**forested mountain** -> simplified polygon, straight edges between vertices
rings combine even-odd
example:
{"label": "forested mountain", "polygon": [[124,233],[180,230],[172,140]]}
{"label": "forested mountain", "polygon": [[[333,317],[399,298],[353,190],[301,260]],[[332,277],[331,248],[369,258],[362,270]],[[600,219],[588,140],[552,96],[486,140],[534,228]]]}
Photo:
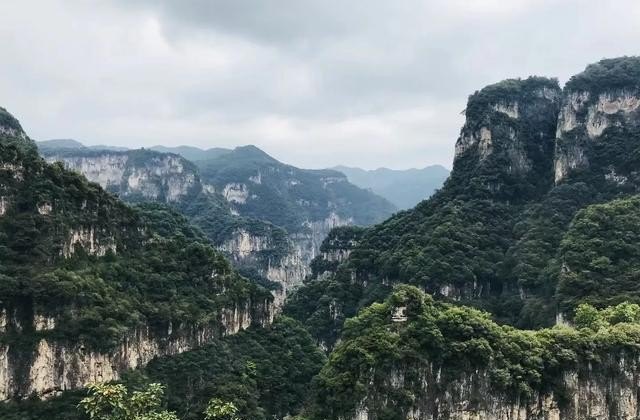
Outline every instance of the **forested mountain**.
{"label": "forested mountain", "polygon": [[[350,244],[345,250],[325,244],[325,261],[314,261],[315,276],[289,300],[285,312],[303,321],[316,338],[330,348],[340,336],[344,342],[338,346],[328,369],[338,369],[342,376],[330,376],[317,392],[330,411],[348,388],[363,393],[362,398],[345,397],[351,401],[361,401],[362,406],[350,406],[347,411],[322,412],[322,418],[405,418],[411,411],[419,418],[428,418],[443,407],[428,406],[428,400],[388,402],[389,387],[401,394],[403,375],[408,374],[406,360],[383,359],[364,369],[355,359],[338,359],[337,354],[362,348],[364,360],[375,360],[385,354],[393,359],[398,351],[384,345],[399,339],[393,332],[388,338],[363,325],[356,334],[341,331],[345,320],[355,327],[361,321],[347,320],[372,302],[384,300],[398,283],[413,284],[442,301],[475,306],[487,310],[495,321],[521,327],[537,328],[573,320],[577,308],[586,303],[598,308],[619,304],[630,314],[623,321],[636,323],[639,298],[637,283],[637,204],[640,137],[640,58],[624,58],[599,61],[571,79],[562,91],[554,79],[534,78],[504,81],[487,87],[470,96],[466,110],[466,122],[457,141],[453,170],[444,187],[430,199],[371,228],[357,231],[342,230],[339,243]],[[597,369],[606,369],[607,362],[619,366],[628,350],[635,358],[636,326],[624,324],[615,333],[594,328],[608,338],[603,344],[591,336],[582,339],[591,346],[609,349],[617,343],[617,333],[627,337],[612,359],[601,359]],[[627,409],[599,401],[606,418],[630,418]],[[609,386],[628,392],[620,370],[598,385],[601,390]],[[388,382],[380,393],[376,387],[359,386],[378,379],[358,375],[370,368]],[[456,329],[471,328],[462,337],[470,344],[479,338],[472,333],[475,320],[464,320]],[[475,401],[479,395],[464,394],[461,388],[450,391],[464,401]],[[435,361],[411,342],[406,350]],[[527,418],[536,418],[521,398],[517,410],[524,410]],[[524,392],[533,403],[547,391]],[[581,376],[577,367],[560,362],[558,366]],[[382,310],[380,322],[387,322],[394,311]],[[537,373],[537,385],[548,379],[549,373]],[[579,408],[566,418],[586,418]],[[335,254],[348,254],[348,258],[335,265]],[[452,330],[441,330],[437,335],[450,340]],[[415,378],[434,386],[433,380],[420,375]],[[357,381],[348,386],[340,380],[347,377]],[[476,406],[475,412],[490,412],[491,408]],[[489,354],[477,348],[468,354]],[[492,412],[487,418],[507,418]],[[577,382],[570,392],[580,393]],[[499,380],[488,372],[491,383]],[[470,373],[471,364],[461,369]],[[365,311],[379,311],[375,305]],[[466,375],[457,378],[476,381]],[[414,396],[418,389],[409,387]],[[585,407],[595,401],[584,401]]]}
{"label": "forested mountain", "polygon": [[193,162],[204,160],[213,159],[227,153],[231,152],[231,149],[221,148],[217,148],[202,149],[190,146],[184,146],[170,147],[158,145],[151,147],[151,150],[166,153],[171,153],[183,156],[184,158]]}
{"label": "forested mountain", "polygon": [[180,214],[154,207],[129,207],[97,185],[58,164],[47,164],[39,155],[35,143],[27,137],[17,120],[0,108],[0,235],[2,239],[0,273],[1,363],[0,376],[0,399],[49,394],[86,385],[97,380],[114,380],[125,370],[143,365],[155,356],[178,353],[203,344],[213,338],[234,333],[253,324],[268,325],[273,317],[272,297],[267,291],[240,276]]}
{"label": "forested mountain", "polygon": [[433,165],[420,169],[395,170],[386,168],[380,168],[372,170],[343,166],[338,166],[330,168],[345,174],[350,182],[362,188],[370,189],[375,193],[387,199],[399,209],[409,209],[426,199],[442,186],[449,174],[447,169],[439,165]]}
{"label": "forested mountain", "polygon": [[[165,405],[181,419],[202,419],[207,401],[214,396],[230,403],[237,418],[318,420],[449,419],[521,420],[562,419],[638,419],[640,403],[640,291],[638,279],[640,256],[640,57],[625,57],[593,63],[561,88],[556,80],[540,77],[506,80],[483,88],[469,97],[450,175],[441,189],[417,206],[370,227],[340,226],[330,231],[311,265],[312,275],[285,303],[283,316],[270,325],[256,322],[244,332],[246,316],[223,317],[215,331],[226,331],[224,325],[236,325],[233,336],[207,335],[207,346],[175,356],[171,352],[121,379],[132,390],[154,381],[168,385]],[[56,376],[40,358],[19,358],[11,346],[38,343],[45,339],[87,340],[89,348],[118,349],[116,339],[141,324],[175,332],[177,322],[198,325],[220,319],[207,312],[229,314],[227,306],[248,300],[252,320],[258,320],[271,299],[265,290],[237,276],[204,241],[200,230],[189,226],[182,216],[157,204],[131,208],[60,165],[45,165],[14,119],[2,112],[0,119],[3,153],[0,230],[8,245],[0,247],[10,264],[3,265],[6,330],[4,335],[12,370],[29,365],[29,383]],[[137,150],[159,160],[168,171],[194,175],[187,189],[141,177],[165,203],[196,186],[220,197],[229,210],[248,217],[262,212],[290,235],[302,234],[307,220],[355,212],[359,204],[346,199],[341,214],[329,204],[354,195],[336,188],[347,181],[332,171],[304,171],[283,165],[254,147],[245,147],[191,165],[176,155]],[[79,394],[66,393],[47,402],[16,401],[0,406],[0,418],[35,419],[63,413],[68,418],[85,418],[76,408]],[[217,290],[196,273],[218,274],[207,258],[217,260],[229,285]],[[0,383],[24,396],[24,381]],[[112,342],[91,342],[98,330]],[[59,239],[71,228],[71,246]],[[271,208],[272,197],[277,197],[281,207]],[[162,282],[160,291],[149,282]]]}
{"label": "forested mountain", "polygon": [[301,232],[309,228],[310,223],[334,219],[336,224],[345,224],[368,225],[379,222],[390,216],[396,208],[390,203],[377,195],[352,185],[343,174],[332,170],[306,170],[283,164],[254,146],[244,146],[212,159],[197,162],[203,179],[217,188],[233,203],[235,209],[242,215],[260,218],[282,227],[291,233]]}
{"label": "forested mountain", "polygon": [[[309,171],[282,164],[254,146],[241,147],[233,150],[209,149],[209,157],[194,163],[178,155],[145,149],[121,151],[100,150],[49,142],[41,151],[48,162],[62,161],[67,168],[81,173],[104,188],[130,203],[155,202],[168,204],[186,216],[190,222],[201,229],[212,243],[229,257],[243,274],[266,286],[273,288],[279,305],[286,294],[287,290],[301,283],[308,273],[311,260],[318,254],[320,245],[329,230],[336,226],[352,224],[371,224],[382,220],[390,215],[394,208],[390,203],[370,192],[350,184],[343,175],[334,171]],[[193,148],[181,147],[170,150],[193,152]]]}

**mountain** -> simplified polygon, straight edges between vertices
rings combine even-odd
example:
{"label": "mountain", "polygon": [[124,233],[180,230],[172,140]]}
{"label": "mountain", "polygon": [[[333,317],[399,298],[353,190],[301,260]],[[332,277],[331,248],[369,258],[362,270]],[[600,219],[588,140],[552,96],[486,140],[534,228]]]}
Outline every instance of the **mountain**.
{"label": "mountain", "polygon": [[[601,60],[572,78],[561,90],[556,80],[537,77],[508,80],[486,87],[470,96],[465,110],[466,120],[457,139],[453,170],[441,190],[414,208],[367,229],[344,228],[331,234],[322,246],[323,256],[313,261],[314,276],[288,300],[284,313],[301,320],[324,347],[334,351],[319,376],[309,419],[451,418],[511,419],[510,413],[518,413],[519,418],[551,418],[584,419],[599,411],[605,419],[634,418],[637,401],[634,382],[626,380],[637,368],[624,362],[638,357],[637,345],[640,315],[637,263],[638,213],[640,129],[640,57]],[[630,395],[631,404],[621,404],[613,395]]]}
{"label": "mountain", "polygon": [[216,158],[197,162],[202,178],[223,193],[241,215],[263,219],[286,229],[291,233],[303,232],[313,228],[312,223],[323,222],[340,225],[345,224],[368,225],[382,221],[395,211],[395,207],[385,199],[351,184],[343,174],[333,170],[305,170],[281,163],[255,146],[243,146]]}
{"label": "mountain", "polygon": [[[362,419],[485,419],[489,420],[532,419],[564,419],[569,420],[600,419],[632,419],[637,417],[637,382],[634,378],[639,369],[635,362],[640,324],[638,306],[620,305],[603,312],[586,307],[576,328],[563,327],[535,330],[518,330],[494,323],[487,313],[465,307],[436,301],[417,288],[405,285],[397,288],[384,302],[367,307],[345,325],[343,339],[315,379],[310,404],[302,418],[313,420]],[[619,316],[630,310],[636,313],[634,317]]]}
{"label": "mountain", "polygon": [[272,289],[279,306],[289,290],[299,285],[309,272],[309,264],[318,253],[321,242],[332,227],[348,224],[369,224],[380,221],[391,214],[393,206],[381,198],[348,183],[343,175],[333,171],[309,171],[282,164],[254,146],[248,146],[229,151],[223,156],[194,163],[178,155],[145,149],[122,151],[97,150],[85,148],[40,149],[47,162],[63,162],[66,167],[80,173],[130,203],[152,202],[167,204],[186,216],[190,222],[201,229],[215,246],[229,257],[242,274]]}
{"label": "mountain", "polygon": [[449,174],[447,169],[439,165],[432,165],[421,169],[395,170],[384,168],[380,168],[373,170],[366,170],[358,168],[343,166],[338,166],[331,168],[346,175],[350,182],[362,188],[369,189],[393,203],[399,209],[409,209],[430,196],[444,183]]}
{"label": "mountain", "polygon": [[[0,111],[0,256],[0,298],[4,331],[0,335],[0,392],[17,397],[0,407],[1,419],[84,418],[75,407],[87,391],[65,392],[48,400],[22,399],[31,390],[42,396],[81,386],[91,374],[97,381],[117,377],[132,391],[152,382],[167,384],[166,406],[183,419],[199,419],[211,398],[243,419],[292,418],[309,420],[458,419],[510,420],[515,419],[617,420],[638,418],[640,368],[640,281],[640,57],[623,57],[595,62],[560,88],[557,80],[541,77],[508,80],[489,85],[469,96],[451,173],[442,188],[416,206],[370,226],[342,225],[329,231],[310,264],[311,274],[287,299],[280,316],[272,321],[274,297],[230,268],[203,235],[175,210],[199,202],[194,213],[210,217],[210,228],[216,230],[222,214],[253,222],[252,214],[264,213],[263,226],[275,226],[293,244],[316,226],[325,226],[327,214],[355,220],[374,219],[379,210],[358,213],[356,200],[381,200],[333,171],[307,171],[284,165],[255,147],[238,148],[220,157],[192,163],[179,156],[151,151],[109,152],[83,151],[85,158],[61,153],[58,159],[102,176],[132,207],[60,164],[45,164],[15,118]],[[236,251],[256,252],[261,242],[247,233],[232,244]],[[228,211],[202,211],[203,206],[215,203]],[[213,331],[196,341],[201,327]]]}
{"label": "mountain", "polygon": [[201,160],[206,160],[216,158],[230,152],[230,149],[220,148],[201,149],[196,147],[188,146],[167,147],[160,145],[149,148],[158,152],[178,154],[186,159],[195,162]]}
{"label": "mountain", "polygon": [[130,207],[84,177],[57,164],[48,164],[40,157],[35,143],[27,137],[18,121],[5,110],[0,108],[0,236],[2,240],[0,274],[0,400],[53,395],[65,390],[83,387],[97,380],[116,380],[127,370],[143,366],[156,356],[173,355],[205,344],[224,335],[231,335],[252,325],[269,325],[273,318],[273,299],[269,292],[239,275],[220,254],[211,247],[205,237],[176,212],[155,206]]}
{"label": "mountain", "polygon": [[100,145],[86,146],[80,142],[72,139],[53,139],[49,140],[40,141],[36,142],[39,150],[52,152],[61,150],[62,149],[88,149],[99,150],[120,151],[124,151],[129,149],[125,147],[112,146],[108,145]]}

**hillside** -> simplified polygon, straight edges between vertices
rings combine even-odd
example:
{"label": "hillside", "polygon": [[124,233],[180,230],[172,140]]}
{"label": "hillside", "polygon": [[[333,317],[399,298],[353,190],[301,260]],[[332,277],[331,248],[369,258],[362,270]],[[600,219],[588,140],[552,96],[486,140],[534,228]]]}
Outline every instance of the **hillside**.
{"label": "hillside", "polygon": [[[577,212],[586,206],[636,194],[639,185],[636,179],[639,112],[640,58],[622,58],[602,61],[576,76],[561,91],[555,80],[539,78],[505,81],[486,87],[470,96],[466,111],[466,121],[457,142],[453,171],[442,189],[427,201],[359,234],[358,246],[350,250],[350,258],[335,269],[335,275],[308,284],[289,304],[289,312],[305,322],[313,320],[312,329],[318,338],[330,342],[338,337],[343,320],[356,314],[359,308],[388,294],[393,284],[406,283],[419,286],[440,299],[473,305],[490,311],[496,320],[527,328],[553,325],[556,320],[569,318],[579,302],[589,302],[600,306],[638,300],[632,286],[618,277],[605,280],[616,285],[608,298],[600,295],[584,276],[584,286],[558,289],[559,279],[565,284],[569,270],[580,278],[585,267],[574,268],[564,255]],[[576,91],[577,86],[594,86],[585,80],[606,73],[615,83],[610,89],[605,82],[593,91]],[[592,257],[602,263],[623,264],[620,259],[612,260],[599,249]],[[624,231],[623,236],[634,237],[632,232]]]}
{"label": "hillside", "polygon": [[283,164],[254,146],[239,147],[217,158],[197,162],[200,169],[202,178],[222,192],[241,215],[265,219],[294,233],[304,231],[311,223],[335,218],[337,224],[368,225],[379,222],[390,216],[395,209],[393,205],[382,198],[351,184],[343,174],[329,170],[306,170]]}
{"label": "hillside", "polygon": [[[35,387],[42,396],[48,389],[78,388],[77,372],[68,375],[60,366],[75,366],[87,359],[79,357],[48,362],[39,357],[74,353],[79,340],[92,351],[116,355],[99,361],[123,368],[119,357],[123,345],[129,352],[133,338],[169,334],[154,350],[160,358],[125,365],[136,369],[123,377],[107,369],[107,377],[119,377],[131,390],[155,381],[168,385],[166,401],[161,402],[181,419],[199,419],[211,397],[234,404],[238,418],[303,420],[631,420],[639,417],[640,395],[640,56],[607,59],[588,66],[561,88],[556,78],[508,79],[482,88],[468,97],[464,123],[456,142],[453,169],[441,189],[412,209],[403,210],[373,226],[342,225],[333,222],[375,220],[381,208],[361,210],[364,203],[379,203],[380,197],[351,185],[342,174],[331,170],[306,171],[280,163],[252,145],[192,164],[180,156],[152,151],[108,152],[106,162],[125,161],[96,171],[95,151],[82,151],[86,155],[74,166],[104,176],[135,204],[141,196],[156,203],[128,207],[96,185],[56,164],[45,164],[17,121],[5,112],[0,114],[3,166],[0,168],[0,235],[6,239],[0,249],[9,264],[2,265],[3,342],[10,368],[0,369],[5,396],[23,396]],[[324,240],[310,263],[311,275],[286,299],[283,315],[272,321],[273,297],[229,267],[220,255],[208,246],[202,231],[187,224],[182,215],[161,205],[213,199],[226,213],[245,220],[262,213],[262,221],[285,232],[291,244],[318,239],[312,235],[326,228]],[[85,419],[76,409],[79,393],[63,393],[45,403],[38,400],[13,401],[0,407],[0,418],[40,419],[55,413],[71,419]],[[196,344],[175,355],[170,343],[180,325],[212,326]],[[265,245],[252,235],[234,237],[232,249],[251,253]],[[60,152],[66,164],[79,158]],[[47,389],[47,379],[62,381]],[[45,352],[56,339],[57,351]]]}
{"label": "hillside", "polygon": [[409,209],[431,196],[434,192],[442,186],[449,174],[447,169],[439,165],[434,165],[419,169],[395,170],[384,168],[380,168],[373,170],[366,170],[358,168],[343,166],[338,166],[331,168],[346,175],[349,181],[359,187],[368,189],[390,201],[399,209]]}
{"label": "hillside", "polygon": [[216,337],[235,333],[253,324],[268,325],[273,318],[272,295],[234,272],[221,254],[213,249],[199,231],[192,228],[181,215],[153,207],[129,207],[97,185],[57,164],[48,164],[39,156],[35,143],[27,137],[17,120],[0,108],[0,228],[2,263],[0,267],[0,309],[2,324],[0,335],[0,399],[54,394],[61,390],[83,387],[94,380],[116,380],[125,370],[143,366],[156,356],[175,354],[199,346]]}
{"label": "hillside", "polygon": [[256,148],[250,146],[229,151],[222,157],[194,163],[179,155],[144,149],[121,151],[100,150],[81,147],[44,148],[40,151],[48,162],[64,162],[65,167],[77,171],[129,203],[155,202],[167,204],[186,216],[192,224],[201,229],[218,250],[224,252],[244,275],[272,289],[279,306],[289,290],[300,284],[309,272],[309,263],[318,254],[321,242],[332,227],[348,224],[371,224],[391,214],[392,205],[380,198],[347,182],[343,175],[330,171],[319,172],[303,170],[282,164]]}

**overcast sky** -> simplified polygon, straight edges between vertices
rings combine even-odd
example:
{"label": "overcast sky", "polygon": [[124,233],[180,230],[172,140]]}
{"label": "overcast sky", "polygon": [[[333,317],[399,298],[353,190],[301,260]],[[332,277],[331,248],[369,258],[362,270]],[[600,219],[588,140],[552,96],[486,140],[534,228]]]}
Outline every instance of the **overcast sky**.
{"label": "overcast sky", "polygon": [[454,146],[463,118],[460,114],[469,94],[485,85],[506,78],[535,74],[557,77],[563,82],[590,63],[605,57],[640,54],[640,0],[320,0],[316,1],[296,0],[7,0],[0,3],[0,103],[16,116],[33,139],[72,138],[88,144],[124,145],[130,147],[185,144],[203,147],[229,147],[253,143],[282,161],[303,167],[349,166],[407,168],[437,163],[450,167]]}

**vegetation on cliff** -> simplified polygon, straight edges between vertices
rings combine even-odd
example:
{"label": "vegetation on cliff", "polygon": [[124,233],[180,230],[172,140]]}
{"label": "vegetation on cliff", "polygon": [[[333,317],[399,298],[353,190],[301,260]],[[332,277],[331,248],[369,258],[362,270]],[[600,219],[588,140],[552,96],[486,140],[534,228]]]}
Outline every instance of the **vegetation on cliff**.
{"label": "vegetation on cliff", "polygon": [[[352,418],[363,402],[376,419],[404,419],[417,398],[437,399],[450,384],[462,381],[474,374],[490,382],[488,391],[510,400],[523,402],[540,394],[564,395],[562,378],[567,372],[597,371],[603,378],[621,373],[620,361],[627,357],[637,357],[640,337],[640,306],[625,303],[601,312],[587,304],[579,307],[577,328],[559,327],[534,331],[518,330],[508,326],[501,326],[492,321],[490,314],[473,309],[437,302],[414,287],[400,286],[382,303],[371,305],[345,323],[342,339],[315,381],[312,404],[307,413],[309,419],[329,419]],[[429,392],[424,388],[425,380],[429,385]]]}
{"label": "vegetation on cliff", "polygon": [[[165,395],[162,399],[162,406],[183,420],[202,419],[212,398],[234,405],[239,418],[256,420],[278,418],[299,412],[308,395],[312,378],[320,369],[326,360],[304,328],[293,320],[280,317],[269,327],[253,327],[235,335],[213,340],[210,344],[177,356],[160,358],[153,361],[145,368],[127,375],[121,385],[127,387],[130,391],[145,390],[150,383],[162,383],[165,387]],[[65,394],[47,401],[29,400],[0,405],[0,417],[7,420],[33,420],[47,418],[64,418],[68,420],[83,420],[88,417],[76,407],[87,392],[82,391]]]}
{"label": "vegetation on cliff", "polygon": [[[256,302],[263,310],[272,297],[267,291],[256,286],[233,271],[227,261],[207,243],[203,235],[191,227],[183,216],[155,207],[131,208],[80,175],[66,170],[59,164],[48,165],[40,158],[33,141],[5,134],[0,136],[0,196],[5,207],[0,218],[0,260],[0,302],[7,320],[6,331],[0,335],[4,343],[36,345],[38,338],[62,339],[96,348],[110,348],[135,328],[149,325],[165,332],[170,322],[176,327],[194,325],[222,330],[220,323],[223,309]],[[35,325],[35,317],[52,318],[54,324],[44,327]]]}

